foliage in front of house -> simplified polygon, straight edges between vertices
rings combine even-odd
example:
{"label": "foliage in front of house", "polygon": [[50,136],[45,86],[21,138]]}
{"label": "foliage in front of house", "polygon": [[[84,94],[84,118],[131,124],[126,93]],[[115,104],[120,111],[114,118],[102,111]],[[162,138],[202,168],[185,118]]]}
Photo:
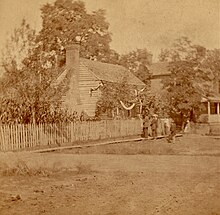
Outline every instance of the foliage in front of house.
{"label": "foliage in front of house", "polygon": [[175,41],[171,49],[167,50],[162,50],[160,57],[161,61],[169,61],[169,70],[171,73],[170,77],[164,81],[164,88],[166,91],[165,96],[166,100],[165,103],[167,107],[168,112],[171,117],[178,119],[182,122],[189,118],[192,120],[196,121],[201,113],[203,112],[203,105],[201,105],[201,98],[212,95],[211,87],[212,81],[216,76],[217,73],[219,76],[219,67],[217,71],[217,65],[214,69],[213,64],[218,64],[219,54],[214,50],[207,50],[203,47],[198,45],[194,45],[188,38],[183,37]]}
{"label": "foliage in front of house", "polygon": [[[167,111],[166,111],[164,103],[162,99],[152,94],[146,84],[146,88],[138,89],[137,87],[131,86],[127,82],[125,78],[121,83],[104,82],[103,86],[100,89],[102,93],[100,98],[97,104],[96,111],[96,115],[99,116],[103,114],[106,114],[111,117],[126,117],[128,115],[127,110],[131,111],[134,115],[132,115],[136,117],[140,114],[144,114],[146,113],[150,115],[157,114],[162,117],[166,116]],[[117,116],[117,108],[119,112]],[[121,102],[123,102],[124,108],[121,103]]]}
{"label": "foliage in front of house", "polygon": [[102,93],[101,92],[101,97],[97,103],[96,114],[98,116],[105,114],[111,115],[111,114],[114,109],[118,107],[120,108],[121,106],[120,101],[122,101],[127,105],[129,106],[133,104],[134,102],[137,103],[137,100],[134,93],[135,87],[132,87],[128,85],[126,79],[125,79],[120,83],[104,82],[102,87],[100,89]]}
{"label": "foliage in front of house", "polygon": [[144,91],[138,92],[137,87],[131,86],[127,83],[126,78],[119,84],[107,82],[104,85],[101,89],[102,93],[102,96],[97,104],[97,108],[96,113],[98,115],[105,113],[112,116],[112,113],[117,107],[122,113],[127,111],[121,104],[120,101],[124,101],[123,102],[127,107],[131,107],[135,103],[135,107],[131,109],[137,114],[141,113],[140,112],[140,105],[143,106],[141,112],[158,113],[162,111],[159,111],[160,107],[159,103],[159,99],[154,96],[150,94],[150,81],[151,75],[148,66],[152,63],[151,60],[152,56],[150,52],[145,49],[138,49],[129,53],[118,56],[116,63],[121,65],[128,69],[128,70],[142,81],[142,82],[146,84]]}

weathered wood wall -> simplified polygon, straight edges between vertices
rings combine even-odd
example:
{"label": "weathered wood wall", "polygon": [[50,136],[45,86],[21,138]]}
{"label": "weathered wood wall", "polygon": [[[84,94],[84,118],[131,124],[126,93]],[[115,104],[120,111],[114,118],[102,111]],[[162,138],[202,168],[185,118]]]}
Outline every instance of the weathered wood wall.
{"label": "weathered wood wall", "polygon": [[101,91],[98,89],[90,93],[90,90],[98,87],[100,82],[92,73],[88,68],[83,65],[83,63],[80,63],[79,83],[80,99],[81,97],[82,109],[90,116],[95,116],[96,105],[101,95]]}

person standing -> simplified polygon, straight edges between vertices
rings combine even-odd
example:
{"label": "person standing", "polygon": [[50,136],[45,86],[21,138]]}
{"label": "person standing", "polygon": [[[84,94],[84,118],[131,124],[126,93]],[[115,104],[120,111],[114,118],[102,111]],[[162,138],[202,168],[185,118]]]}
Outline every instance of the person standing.
{"label": "person standing", "polygon": [[156,139],[157,138],[157,134],[158,122],[157,115],[153,115],[153,120],[152,118],[151,125],[152,135],[153,139]]}
{"label": "person standing", "polygon": [[190,123],[189,119],[187,119],[184,129],[184,133],[188,134],[190,131]]}
{"label": "person standing", "polygon": [[149,118],[147,114],[146,113],[143,117],[143,136],[144,138],[148,138],[148,132],[149,122],[150,122]]}
{"label": "person standing", "polygon": [[170,130],[170,134],[168,138],[168,142],[171,143],[175,143],[176,129],[176,125],[173,119],[171,122]]}
{"label": "person standing", "polygon": [[170,128],[169,127],[169,119],[167,118],[165,118],[164,123],[164,135],[167,136],[168,136]]}

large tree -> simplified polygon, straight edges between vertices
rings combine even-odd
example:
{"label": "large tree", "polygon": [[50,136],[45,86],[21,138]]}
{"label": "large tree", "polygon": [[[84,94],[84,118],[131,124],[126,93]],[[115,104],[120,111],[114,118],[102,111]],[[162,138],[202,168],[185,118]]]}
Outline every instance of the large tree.
{"label": "large tree", "polygon": [[126,68],[135,75],[146,84],[149,85],[150,83],[150,75],[149,66],[152,62],[152,54],[146,49],[137,49],[137,50],[129,52],[128,54],[124,54],[120,56],[119,64],[120,64]]}
{"label": "large tree", "polygon": [[[46,67],[39,60],[38,56],[40,56],[36,51],[39,47],[36,41],[36,33],[24,19],[22,21],[19,27],[15,28],[8,40],[5,48],[3,51],[2,65],[5,70],[0,80],[0,116],[1,122],[11,123],[18,122],[22,123],[37,122],[43,114],[50,106],[51,94],[55,95],[55,91],[50,86],[51,78]],[[47,88],[47,94],[44,93]]]}
{"label": "large tree", "polygon": [[0,50],[2,51],[1,57],[2,57],[1,61],[3,67],[6,72],[10,72],[11,68],[15,66],[16,69],[21,69],[23,66],[23,60],[28,56],[35,45],[36,34],[35,30],[31,28],[31,26],[27,23],[25,19],[23,19],[20,25],[13,30],[11,34],[8,38],[5,45],[4,49]]}
{"label": "large tree", "polygon": [[[2,59],[1,59],[4,71],[3,75],[0,80],[0,113],[1,121],[6,122],[21,121],[21,118],[25,118],[24,121],[30,115],[28,104],[30,100],[26,100],[26,97],[30,88],[31,87],[27,88],[27,83],[26,76],[24,72],[25,64],[24,66],[23,60],[28,57],[32,50],[35,44],[36,33],[24,19],[23,19],[19,27],[16,27],[8,39],[5,47],[2,51]],[[31,85],[31,80],[28,80],[28,85]]]}
{"label": "large tree", "polygon": [[111,41],[111,35],[109,31],[109,24],[105,18],[105,11],[100,9],[101,10],[93,11],[91,14],[86,11],[85,5],[82,1],[62,0],[57,0],[52,4],[48,4],[44,5],[41,9],[42,18],[43,22],[41,30],[38,37],[38,40],[42,45],[40,50],[49,53],[54,52],[54,55],[64,55],[65,46],[71,43],[79,42],[81,46],[80,51],[81,56],[87,58],[92,59],[96,59],[100,61],[108,62],[110,55],[110,49],[109,44]]}
{"label": "large tree", "polygon": [[201,102],[201,97],[210,95],[211,91],[210,92],[211,82],[213,78],[213,72],[210,66],[207,62],[207,57],[208,51],[202,46],[193,44],[189,39],[185,37],[181,37],[180,39],[176,40],[171,48],[166,50],[162,50],[160,56],[160,60],[169,62],[169,70],[171,73],[170,77],[164,81],[164,87],[166,90],[166,102],[169,113],[172,117],[176,117],[180,119],[181,122],[190,117],[193,121],[201,112],[202,107]]}
{"label": "large tree", "polygon": [[220,49],[215,49],[211,50],[207,50],[206,59],[205,57],[204,63],[206,66],[206,67],[210,68],[213,72],[213,74],[215,78],[219,78],[220,76]]}

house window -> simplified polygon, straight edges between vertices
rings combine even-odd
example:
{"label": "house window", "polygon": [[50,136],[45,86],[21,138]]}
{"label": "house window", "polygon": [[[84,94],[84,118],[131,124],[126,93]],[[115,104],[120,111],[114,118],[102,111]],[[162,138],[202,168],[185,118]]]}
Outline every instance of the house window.
{"label": "house window", "polygon": [[213,114],[217,114],[217,103],[213,102],[211,102],[210,105],[210,113]]}

